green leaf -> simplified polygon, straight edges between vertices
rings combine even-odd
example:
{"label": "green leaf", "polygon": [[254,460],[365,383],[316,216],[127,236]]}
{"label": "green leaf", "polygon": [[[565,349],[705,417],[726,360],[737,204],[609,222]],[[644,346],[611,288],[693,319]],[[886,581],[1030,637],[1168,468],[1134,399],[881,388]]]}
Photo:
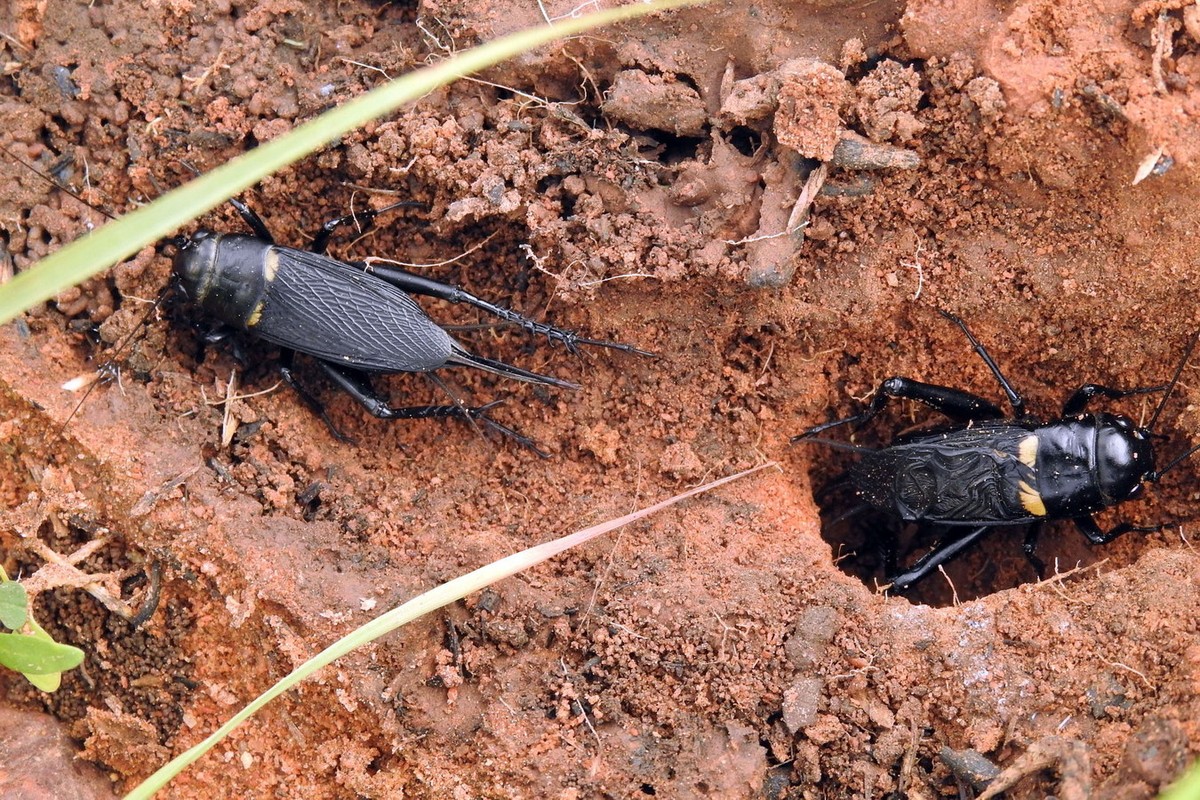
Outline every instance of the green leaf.
{"label": "green leaf", "polygon": [[26,591],[20,583],[8,581],[0,584],[0,624],[11,630],[18,630],[24,625],[27,618],[28,601]]}
{"label": "green leaf", "polygon": [[0,665],[27,675],[45,675],[75,668],[83,662],[84,652],[78,648],[58,643],[47,637],[14,633],[2,633],[0,637]]}
{"label": "green leaf", "polygon": [[36,688],[44,692],[54,692],[61,686],[62,672],[51,673],[38,675],[32,674],[25,674],[24,677]]}

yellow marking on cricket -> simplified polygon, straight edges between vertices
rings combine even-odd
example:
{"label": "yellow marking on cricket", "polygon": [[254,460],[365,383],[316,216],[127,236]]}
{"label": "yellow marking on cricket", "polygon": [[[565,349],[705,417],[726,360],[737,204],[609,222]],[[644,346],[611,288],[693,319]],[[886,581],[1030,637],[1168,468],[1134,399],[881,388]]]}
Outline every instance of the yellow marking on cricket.
{"label": "yellow marking on cricket", "polygon": [[253,328],[260,320],[264,306],[264,302],[259,302],[247,319],[245,324],[247,328]]}
{"label": "yellow marking on cricket", "polygon": [[1019,498],[1023,507],[1031,514],[1035,516],[1045,516],[1047,512],[1043,501],[1039,494],[1034,488],[1024,481],[1018,481],[1018,490]]}
{"label": "yellow marking on cricket", "polygon": [[275,278],[279,268],[279,256],[275,249],[271,248],[266,251],[263,258],[263,272],[265,283],[271,283]]}
{"label": "yellow marking on cricket", "polygon": [[1036,465],[1038,448],[1038,437],[1032,434],[1021,440],[1018,446],[1018,456],[1020,461],[1025,465],[1031,469],[1036,469]]}

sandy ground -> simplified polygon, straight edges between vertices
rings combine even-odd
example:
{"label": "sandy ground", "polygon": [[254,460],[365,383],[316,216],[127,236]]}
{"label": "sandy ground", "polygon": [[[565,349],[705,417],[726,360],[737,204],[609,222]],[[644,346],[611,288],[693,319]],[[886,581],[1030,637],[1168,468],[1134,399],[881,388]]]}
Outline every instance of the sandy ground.
{"label": "sandy ground", "polygon": [[[202,319],[171,305],[140,326],[149,302],[170,283],[170,259],[151,250],[0,331],[0,552],[11,575],[39,566],[19,537],[38,535],[61,553],[107,536],[85,569],[126,573],[115,589],[136,606],[148,593],[142,574],[162,571],[162,603],[136,631],[77,589],[43,594],[36,610],[53,635],[88,650],[88,661],[47,698],[10,675],[0,679],[6,712],[46,710],[120,791],[198,740],[283,673],[371,615],[492,559],[768,459],[781,465],[503,583],[354,655],[269,708],[172,785],[173,797],[939,797],[973,792],[947,748],[1027,773],[1010,797],[1150,797],[1200,751],[1200,558],[1194,545],[1198,464],[1187,464],[1100,521],[1170,525],[1094,549],[1068,524],[1048,527],[1038,553],[1066,576],[1038,584],[1015,531],[1002,531],[903,598],[883,595],[873,544],[888,521],[821,527],[847,503],[830,485],[850,457],[820,445],[788,446],[800,429],[851,411],[888,375],[905,375],[1001,397],[988,371],[937,308],[963,315],[1037,413],[1051,418],[1080,383],[1141,386],[1165,382],[1200,320],[1194,305],[1200,129],[1200,9],[1179,3],[944,1],[801,4],[731,0],[572,40],[431,95],[415,107],[349,136],[245,196],[282,242],[302,247],[324,220],[399,197],[428,204],[388,216],[368,238],[336,237],[337,255],[395,257],[544,321],[657,351],[658,360],[590,349],[577,357],[504,327],[454,331],[477,352],[583,384],[578,392],[539,389],[460,369],[444,376],[470,403],[506,399],[494,417],[538,441],[550,460],[451,422],[380,423],[301,364],[301,373],[355,444],[342,444],[285,388],[231,403],[231,444],[222,446],[223,396],[268,391],[276,381],[270,347],[205,344]],[[476,2],[65,3],[19,1],[0,13],[2,141],[107,210],[120,212],[385,79],[541,19],[536,3]],[[18,271],[103,218],[1,156],[0,243]],[[1159,423],[1161,459],[1197,440],[1195,367],[1188,368]],[[113,342],[138,330],[117,359],[122,380],[94,391],[82,408],[59,385],[111,357]],[[397,403],[443,402],[431,382],[411,374],[377,381]],[[855,437],[870,446],[929,416],[900,406]],[[7,775],[24,784],[54,797],[56,769]],[[477,311],[427,304],[447,325],[487,322]],[[1148,420],[1153,397],[1102,404]],[[213,230],[241,230],[225,210],[196,222]]]}

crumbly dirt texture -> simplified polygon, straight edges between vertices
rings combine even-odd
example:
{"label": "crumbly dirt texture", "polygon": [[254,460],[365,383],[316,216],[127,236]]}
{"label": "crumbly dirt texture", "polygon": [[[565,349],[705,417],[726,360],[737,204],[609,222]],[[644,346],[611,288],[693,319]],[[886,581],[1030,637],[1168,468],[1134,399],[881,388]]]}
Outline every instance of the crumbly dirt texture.
{"label": "crumbly dirt texture", "polygon": [[[1068,523],[1046,527],[1038,553],[1060,575],[1040,584],[1021,552],[1019,530],[1000,531],[903,598],[876,592],[878,523],[827,524],[848,508],[833,484],[853,454],[788,439],[809,425],[852,412],[886,376],[900,374],[1003,399],[990,373],[938,308],[963,316],[1034,410],[1050,418],[1082,382],[1128,387],[1165,383],[1199,323],[1195,232],[1200,226],[1200,10],[1188,2],[956,0],[862,3],[727,0],[566,41],[458,83],[344,138],[244,195],[281,242],[301,248],[326,219],[405,198],[425,205],[389,213],[366,237],[339,233],[332,250],[342,258],[391,257],[554,325],[655,350],[657,360],[587,348],[576,357],[459,305],[423,304],[474,351],[582,384],[580,391],[545,390],[462,369],[441,374],[468,403],[505,399],[492,415],[540,443],[549,460],[456,422],[378,422],[300,359],[299,374],[355,444],[342,444],[276,377],[271,347],[205,341],[206,321],[179,302],[142,317],[170,281],[170,248],[151,249],[0,330],[0,553],[10,574],[30,575],[42,562],[25,545],[35,535],[63,554],[104,536],[82,568],[124,576],[111,588],[136,607],[161,573],[158,611],[137,629],[76,588],[41,594],[35,612],[51,634],[89,653],[56,694],[42,696],[13,675],[0,676],[5,705],[53,714],[120,792],[214,729],[246,701],[352,627],[438,583],[542,540],[618,516],[711,478],[774,459],[771,469],[595,542],[384,637],[282,697],[171,784],[169,797],[933,798],[974,791],[967,763],[1016,769],[1011,797],[1151,797],[1200,752],[1200,557],[1195,544],[1200,462],[1187,463],[1100,523],[1171,524],[1093,548]],[[10,2],[0,16],[2,143],[110,213],[128,210],[392,76],[544,19],[536,2],[62,2]],[[104,218],[0,153],[0,268],[22,270]],[[1194,364],[1158,421],[1162,461],[1200,439]],[[442,391],[419,374],[376,380],[397,405],[445,402]],[[870,447],[931,416],[904,403],[852,436]],[[80,399],[59,386],[111,359],[120,376]],[[1147,421],[1158,397],[1097,402]],[[196,228],[243,230],[225,208],[195,221]],[[575,2],[546,1],[549,16],[569,14]]]}

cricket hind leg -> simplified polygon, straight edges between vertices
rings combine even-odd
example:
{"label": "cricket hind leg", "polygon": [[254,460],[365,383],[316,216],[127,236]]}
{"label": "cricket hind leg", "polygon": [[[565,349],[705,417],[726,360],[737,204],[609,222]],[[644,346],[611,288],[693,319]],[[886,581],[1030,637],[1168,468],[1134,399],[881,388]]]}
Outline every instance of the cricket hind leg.
{"label": "cricket hind leg", "polygon": [[322,360],[317,360],[322,368],[338,387],[349,395],[372,415],[380,419],[396,420],[431,419],[462,419],[473,425],[479,423],[533,452],[541,458],[549,458],[548,454],[538,448],[533,440],[492,419],[487,413],[502,401],[497,401],[481,406],[469,406],[462,403],[397,407],[391,406],[371,388],[366,375],[360,371],[348,369]]}
{"label": "cricket hind leg", "polygon": [[943,540],[917,560],[913,565],[888,575],[889,590],[897,592],[905,592],[953,559],[965,552],[977,543],[994,526],[979,526],[970,529],[964,534],[949,541]]}

